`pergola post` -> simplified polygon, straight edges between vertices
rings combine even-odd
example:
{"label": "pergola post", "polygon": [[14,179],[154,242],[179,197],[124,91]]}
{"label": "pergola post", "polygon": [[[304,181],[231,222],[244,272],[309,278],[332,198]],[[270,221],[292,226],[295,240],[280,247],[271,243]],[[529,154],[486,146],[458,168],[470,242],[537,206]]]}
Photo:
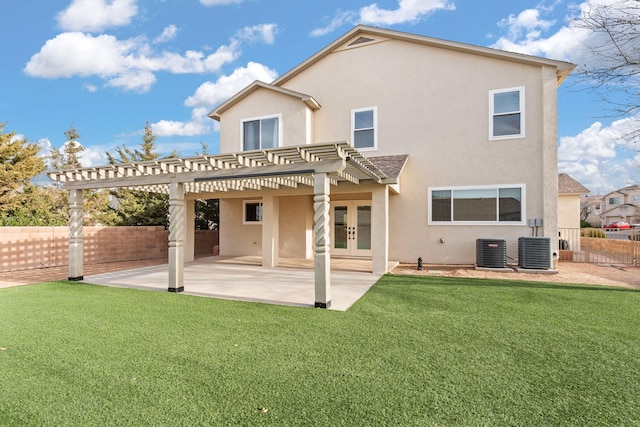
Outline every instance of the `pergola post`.
{"label": "pergola post", "polygon": [[375,188],[372,193],[372,231],[372,272],[376,274],[385,274],[388,272],[389,244],[389,194],[387,185],[382,185]]}
{"label": "pergola post", "polygon": [[68,280],[75,281],[83,280],[83,265],[84,261],[83,238],[83,190],[70,190],[69,199],[69,261]]}
{"label": "pergola post", "polygon": [[279,198],[272,195],[264,194],[262,200],[262,266],[265,268],[272,268],[277,266],[279,253]]}
{"label": "pergola post", "polygon": [[330,291],[331,282],[330,277],[330,219],[329,215],[330,207],[330,180],[327,173],[315,173],[314,178],[314,261],[315,285],[315,306],[322,308],[329,308],[331,304]]}
{"label": "pergola post", "polygon": [[184,289],[184,248],[186,217],[186,213],[184,195],[184,184],[173,182],[170,184],[169,201],[169,251],[168,255],[169,271],[169,281],[168,292],[182,292]]}

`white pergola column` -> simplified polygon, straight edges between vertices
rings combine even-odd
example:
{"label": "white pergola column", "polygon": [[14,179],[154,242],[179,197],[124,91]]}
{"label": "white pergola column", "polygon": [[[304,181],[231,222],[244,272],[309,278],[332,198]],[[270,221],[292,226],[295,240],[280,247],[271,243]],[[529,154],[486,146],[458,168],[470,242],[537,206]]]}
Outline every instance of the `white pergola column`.
{"label": "white pergola column", "polygon": [[389,194],[387,185],[382,185],[375,188],[372,193],[372,228],[371,232],[372,244],[372,271],[376,274],[385,274],[388,272],[389,244]]}
{"label": "white pergola column", "polygon": [[315,286],[315,306],[322,308],[329,308],[331,304],[330,289],[331,285],[330,272],[330,200],[329,196],[330,192],[330,181],[327,173],[316,173],[314,177],[314,260]]}
{"label": "white pergola column", "polygon": [[279,253],[279,198],[272,195],[264,195],[262,199],[262,264],[263,268],[272,268],[277,266]]}
{"label": "white pergola column", "polygon": [[83,247],[83,190],[70,190],[69,199],[69,263],[68,280],[77,281],[83,280],[83,258],[84,254]]}
{"label": "white pergola column", "polygon": [[169,284],[168,288],[169,292],[182,292],[184,289],[184,249],[186,217],[186,213],[184,195],[184,184],[172,182],[170,185],[169,202],[169,252],[168,256],[169,270]]}
{"label": "white pergola column", "polygon": [[185,200],[186,230],[185,241],[184,258],[184,262],[190,262],[194,261],[195,257],[195,199]]}

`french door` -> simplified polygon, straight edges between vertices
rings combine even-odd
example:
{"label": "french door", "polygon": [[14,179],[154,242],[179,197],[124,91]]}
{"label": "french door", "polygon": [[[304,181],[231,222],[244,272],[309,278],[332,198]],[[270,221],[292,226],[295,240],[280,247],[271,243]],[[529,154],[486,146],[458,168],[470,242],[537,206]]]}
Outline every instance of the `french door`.
{"label": "french door", "polygon": [[362,257],[371,257],[371,201],[338,201],[331,204],[331,213],[332,229],[331,243],[332,247],[331,251],[332,255]]}

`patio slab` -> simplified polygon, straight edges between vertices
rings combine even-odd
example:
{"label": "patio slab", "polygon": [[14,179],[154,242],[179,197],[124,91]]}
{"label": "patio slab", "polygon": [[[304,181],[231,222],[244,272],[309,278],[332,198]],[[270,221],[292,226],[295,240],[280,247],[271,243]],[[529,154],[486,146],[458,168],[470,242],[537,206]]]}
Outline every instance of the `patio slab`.
{"label": "patio slab", "polygon": [[[315,299],[313,263],[307,260],[281,260],[278,267],[269,269],[261,267],[258,257],[227,258],[223,257],[209,257],[185,264],[184,272],[184,290],[183,294],[226,299],[305,307],[314,307]],[[331,310],[345,311],[359,299],[377,282],[381,275],[371,273],[371,260],[332,260],[333,267],[331,273]],[[102,285],[168,292],[168,264],[159,265],[120,271],[85,276],[83,282]]]}

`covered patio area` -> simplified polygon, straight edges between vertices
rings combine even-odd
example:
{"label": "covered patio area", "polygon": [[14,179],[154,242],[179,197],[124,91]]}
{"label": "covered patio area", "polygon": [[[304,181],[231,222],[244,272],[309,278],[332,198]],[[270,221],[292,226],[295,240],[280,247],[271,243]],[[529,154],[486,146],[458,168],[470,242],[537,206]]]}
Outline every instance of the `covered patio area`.
{"label": "covered patio area", "polygon": [[[253,207],[255,215],[229,210],[226,224],[221,220],[221,255],[260,255],[260,263],[265,275],[280,265],[280,247],[297,245],[303,248],[300,254],[288,255],[312,259],[312,270],[307,272],[312,279],[305,292],[311,290],[316,307],[327,308],[336,303],[332,299],[332,255],[368,256],[371,267],[367,273],[373,281],[388,271],[389,253],[389,192],[399,193],[399,176],[408,156],[381,156],[373,160],[365,157],[347,142],[312,144],[179,159],[171,158],[133,163],[47,172],[48,176],[69,191],[69,280],[84,280],[83,206],[84,192],[102,188],[121,188],[167,194],[169,227],[168,264],[163,280],[154,282],[164,285],[171,292],[183,292],[190,281],[184,268],[194,266],[194,204],[196,198],[241,199],[244,205]],[[345,205],[351,216],[357,218],[356,209],[362,209],[361,228],[348,224],[348,220],[338,223],[345,238],[332,248],[331,224],[331,194],[338,197],[366,198],[367,202],[357,208],[352,200]],[[303,218],[295,236],[281,242],[281,235],[291,231],[291,219]],[[284,198],[293,196],[306,203],[297,210],[288,206]],[[222,283],[213,273],[208,273],[211,282]],[[244,247],[232,248],[232,242],[246,242]],[[255,287],[266,281],[255,279]],[[236,220],[238,227],[228,225]],[[354,253],[361,249],[367,253]],[[271,279],[266,283],[278,283]]]}
{"label": "covered patio area", "polygon": [[[261,266],[262,257],[221,257],[217,256],[197,259],[184,265],[184,279],[185,287],[182,294],[225,299],[304,307],[314,307],[314,271],[313,260],[287,259],[280,259],[277,267],[266,269]],[[331,271],[332,293],[332,310],[345,311],[364,295],[378,280],[382,274],[372,274],[372,260],[340,259],[332,259]],[[83,281],[94,284],[148,290],[166,291],[169,264],[159,265],[85,276]],[[391,263],[390,268],[396,263]]]}

